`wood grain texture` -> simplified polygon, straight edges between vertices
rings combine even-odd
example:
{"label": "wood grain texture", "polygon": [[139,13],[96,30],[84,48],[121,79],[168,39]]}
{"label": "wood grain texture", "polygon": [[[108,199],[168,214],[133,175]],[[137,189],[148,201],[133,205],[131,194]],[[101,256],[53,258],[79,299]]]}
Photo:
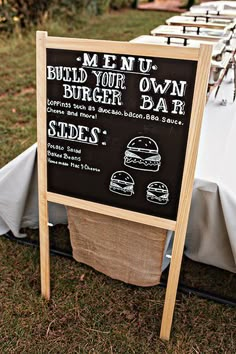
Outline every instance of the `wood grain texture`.
{"label": "wood grain texture", "polygon": [[183,252],[189,212],[192,195],[195,168],[196,164],[200,133],[202,120],[206,99],[206,94],[211,61],[212,47],[211,45],[201,45],[196,78],[192,109],[190,126],[186,153],[185,164],[180,197],[179,208],[172,252],[172,256],[169,273],[162,321],[161,332],[160,336],[162,339],[169,340],[175,302],[180,271]]}
{"label": "wood grain texture", "polygon": [[37,31],[36,45],[37,77],[37,127],[38,159],[38,187],[39,209],[39,219],[40,241],[40,258],[41,280],[41,292],[43,297],[49,300],[50,296],[50,268],[49,245],[48,216],[47,189],[47,170],[46,159],[47,155],[46,146],[46,73],[46,49],[45,45],[47,36],[47,32]]}
{"label": "wood grain texture", "polygon": [[48,201],[69,206],[78,208],[84,210],[90,211],[101,214],[135,222],[161,228],[168,230],[175,230],[176,222],[171,220],[161,218],[140,213],[134,212],[127,210],[114,207],[111,207],[107,205],[92,202],[76,198],[74,198],[54,193],[48,191],[47,196]]}
{"label": "wood grain texture", "polygon": [[167,58],[193,60],[197,60],[199,53],[199,48],[189,48],[187,53],[184,47],[176,47],[173,52],[173,48],[166,46],[158,46],[150,44],[141,44],[126,42],[118,42],[99,40],[80,39],[74,38],[70,38],[48,37],[46,44],[47,48],[61,49],[76,50],[81,50],[85,51],[98,52],[119,53],[123,53],[133,55],[151,56],[163,58]]}

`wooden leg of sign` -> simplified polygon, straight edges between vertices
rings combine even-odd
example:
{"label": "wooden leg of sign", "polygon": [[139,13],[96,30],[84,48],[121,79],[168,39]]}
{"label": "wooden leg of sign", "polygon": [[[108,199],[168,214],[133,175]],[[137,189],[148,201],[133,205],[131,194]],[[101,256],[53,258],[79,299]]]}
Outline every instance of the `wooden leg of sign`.
{"label": "wooden leg of sign", "polygon": [[48,217],[47,188],[47,162],[46,158],[47,154],[46,145],[46,133],[47,129],[46,122],[46,68],[46,46],[47,32],[39,31],[38,30],[36,39],[37,51],[36,60],[37,58],[37,131],[38,153],[38,184],[39,206],[39,217],[40,239],[40,256],[41,278],[41,288],[42,296],[48,300],[50,297],[50,275],[49,242]]}
{"label": "wooden leg of sign", "polygon": [[192,194],[193,185],[199,140],[201,125],[205,104],[212,51],[212,46],[208,45],[201,45],[200,48],[196,79],[194,92],[194,96],[191,115],[194,116],[190,124],[188,142],[186,153],[184,171],[182,183],[181,192],[174,239],[171,262],[170,267],[167,286],[160,336],[162,339],[169,340],[172,322],[179,277],[182,259],[189,212]]}
{"label": "wooden leg of sign", "polygon": [[45,200],[41,200],[39,204],[40,208],[40,243],[40,259],[41,281],[41,293],[44,298],[48,300],[50,299],[50,260],[49,243],[49,239],[48,216],[48,210],[47,201]]}
{"label": "wooden leg of sign", "polygon": [[160,338],[165,340],[169,340],[172,323],[175,304],[178,284],[181,265],[183,253],[185,239],[185,235],[183,233],[182,237],[176,233],[175,234],[172,255],[170,266],[166,291],[164,307],[161,327]]}

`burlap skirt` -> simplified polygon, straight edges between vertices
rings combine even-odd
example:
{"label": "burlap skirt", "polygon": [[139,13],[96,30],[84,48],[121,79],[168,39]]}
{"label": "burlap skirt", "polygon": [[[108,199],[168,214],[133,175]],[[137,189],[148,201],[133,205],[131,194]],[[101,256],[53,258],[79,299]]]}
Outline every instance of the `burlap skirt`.
{"label": "burlap skirt", "polygon": [[114,279],[120,280],[130,284],[141,286],[151,286],[159,283],[161,274],[163,255],[167,233],[166,230],[107,216],[70,207],[67,207],[68,219],[68,223],[74,259],[90,266]]}

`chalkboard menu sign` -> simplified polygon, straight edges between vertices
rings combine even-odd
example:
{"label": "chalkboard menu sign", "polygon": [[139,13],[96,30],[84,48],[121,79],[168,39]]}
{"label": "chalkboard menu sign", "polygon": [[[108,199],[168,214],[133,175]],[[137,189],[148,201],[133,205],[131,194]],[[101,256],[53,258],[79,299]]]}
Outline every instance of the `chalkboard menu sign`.
{"label": "chalkboard menu sign", "polygon": [[47,163],[48,191],[64,195],[172,220],[176,220],[179,201],[191,113],[197,62],[192,60],[176,59],[138,55],[106,53],[48,48],[46,72],[47,84]]}
{"label": "chalkboard menu sign", "polygon": [[201,124],[205,102],[211,59],[212,46],[202,45],[198,48],[178,48],[132,43],[88,40],[84,39],[49,37],[46,32],[38,31],[37,36],[37,107],[38,181],[41,277],[41,293],[46,299],[50,299],[50,274],[48,212],[48,202],[53,202],[109,216],[168,230],[173,230],[175,233],[160,335],[162,339],[169,339],[190,206]]}

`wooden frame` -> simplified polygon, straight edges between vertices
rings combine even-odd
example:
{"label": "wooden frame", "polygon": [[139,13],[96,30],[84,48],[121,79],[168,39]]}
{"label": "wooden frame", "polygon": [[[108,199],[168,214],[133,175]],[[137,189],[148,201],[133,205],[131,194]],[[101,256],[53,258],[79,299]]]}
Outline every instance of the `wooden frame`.
{"label": "wooden frame", "polygon": [[[49,245],[48,216],[48,201],[54,202],[70,206],[136,222],[154,226],[168,230],[175,231],[174,243],[166,293],[160,337],[167,340],[169,339],[182,258],[193,184],[202,117],[206,99],[206,95],[211,58],[212,47],[208,45],[201,45],[200,49],[174,48],[161,46],[151,45],[120,42],[97,41],[89,40],[48,37],[46,32],[39,31],[37,34],[37,118],[38,140],[38,174],[39,208],[40,246],[41,280],[41,290],[43,298],[50,299],[50,268]],[[197,61],[197,71],[195,84],[187,146],[180,198],[177,219],[176,221],[169,220],[112,207],[53,193],[47,190],[46,132],[46,48],[56,48],[61,49],[97,51],[102,53],[106,50],[110,53],[120,53],[142,55],[156,56],[158,51],[158,57],[164,57]]]}

